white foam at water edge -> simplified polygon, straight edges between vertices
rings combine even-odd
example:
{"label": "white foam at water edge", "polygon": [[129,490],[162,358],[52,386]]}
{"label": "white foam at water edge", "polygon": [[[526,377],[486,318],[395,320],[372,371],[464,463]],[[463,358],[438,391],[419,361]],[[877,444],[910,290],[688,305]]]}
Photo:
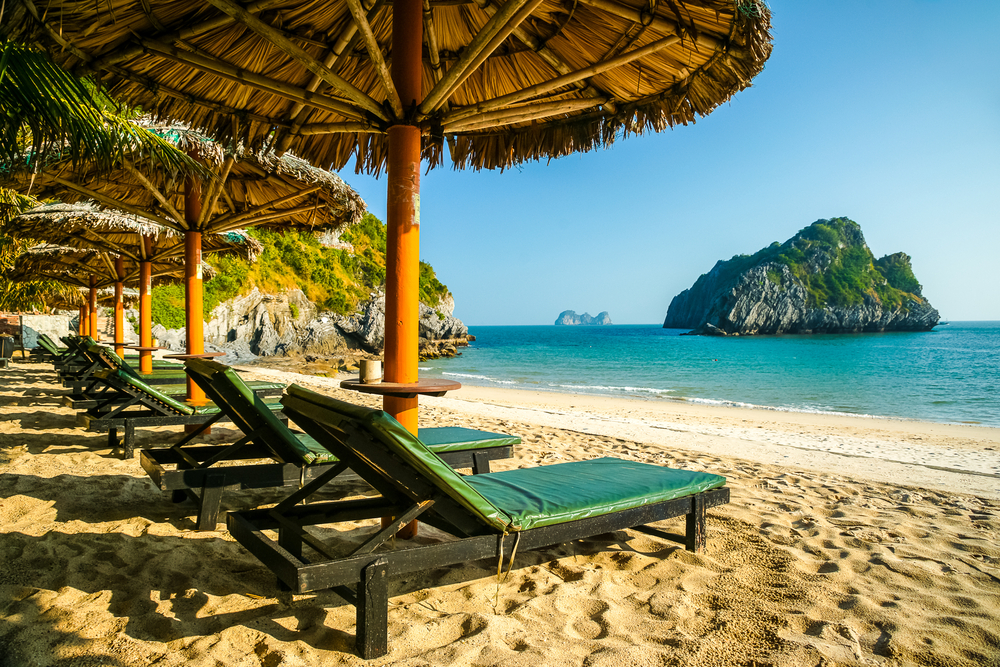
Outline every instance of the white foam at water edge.
{"label": "white foam at water edge", "polygon": [[552,386],[580,391],[594,390],[599,391],[616,391],[632,393],[647,393],[657,395],[669,394],[675,390],[668,389],[660,389],[640,387],[620,386],[581,385],[567,385],[562,384],[558,385],[549,385]]}
{"label": "white foam at water edge", "polygon": [[512,385],[519,384],[515,381],[501,380],[487,376],[472,374],[450,372],[446,372],[441,375],[483,380],[497,384]]}
{"label": "white foam at water edge", "polygon": [[681,397],[670,397],[685,402],[760,410],[783,412],[792,412],[838,416],[844,416],[875,419],[898,419],[898,418],[867,414],[799,407],[775,406],[768,406],[736,401],[703,398]]}

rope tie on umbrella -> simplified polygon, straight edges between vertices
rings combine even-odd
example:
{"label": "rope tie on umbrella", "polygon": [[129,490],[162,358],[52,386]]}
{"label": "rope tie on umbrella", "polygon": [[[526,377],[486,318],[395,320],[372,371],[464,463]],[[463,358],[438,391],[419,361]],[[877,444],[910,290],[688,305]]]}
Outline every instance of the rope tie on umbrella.
{"label": "rope tie on umbrella", "polygon": [[645,28],[651,25],[655,17],[657,6],[657,0],[649,0],[646,6],[640,10],[639,16],[641,25]]}

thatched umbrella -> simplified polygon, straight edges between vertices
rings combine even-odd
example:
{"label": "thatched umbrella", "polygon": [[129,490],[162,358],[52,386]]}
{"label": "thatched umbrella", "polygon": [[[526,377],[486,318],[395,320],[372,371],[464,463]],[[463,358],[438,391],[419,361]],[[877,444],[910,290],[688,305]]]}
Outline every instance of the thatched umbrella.
{"label": "thatched umbrella", "polygon": [[[151,347],[151,281],[154,264],[165,265],[178,264],[184,257],[184,236],[177,231],[137,216],[108,209],[100,209],[90,201],[75,204],[57,203],[38,206],[12,218],[0,231],[12,236],[35,239],[45,239],[51,244],[79,248],[93,248],[114,256],[115,291],[122,290],[126,281],[136,281],[126,270],[126,259],[130,266],[138,265],[140,346]],[[263,251],[260,243],[241,229],[226,232],[205,234],[202,239],[203,254],[222,254],[239,256],[252,262]],[[115,345],[117,353],[122,354],[124,323],[123,304],[115,300]],[[150,372],[152,368],[151,352],[143,349],[140,353],[140,372]]]}
{"label": "thatched umbrella", "polygon": [[[310,160],[339,169],[354,156],[358,169],[388,173],[388,222],[385,375],[389,382],[411,385],[417,382],[419,179],[422,157],[431,167],[443,163],[445,139],[455,167],[505,168],[526,160],[546,159],[610,144],[618,138],[692,122],[749,85],[770,54],[770,13],[760,0],[395,0],[329,0],[258,0],[245,5],[232,1],[158,0],[61,1],[40,12],[30,0],[9,0],[8,31],[40,42],[62,64],[98,73],[117,95],[163,117],[183,119],[225,141],[292,150]],[[386,397],[385,408],[411,430],[416,430],[416,398]]]}
{"label": "thatched umbrella", "polygon": [[[15,282],[49,279],[87,290],[89,295],[81,309],[81,335],[97,336],[97,311],[98,291],[103,288],[112,290],[119,284],[139,285],[139,262],[92,248],[77,248],[47,244],[40,244],[29,249],[16,258],[13,266],[4,277]],[[161,280],[178,281],[183,278],[185,266],[175,258],[150,262],[152,276]],[[215,271],[210,265],[204,264],[201,271],[210,278],[215,276]],[[118,272],[117,259],[123,271]]]}
{"label": "thatched umbrella", "polygon": [[[139,216],[183,234],[185,243],[186,327],[188,355],[204,353],[202,276],[196,271],[201,264],[204,236],[255,226],[289,229],[337,230],[360,221],[365,211],[364,200],[337,175],[287,153],[279,157],[272,152],[254,152],[239,146],[229,150],[199,133],[177,125],[145,126],[201,162],[218,176],[202,193],[202,183],[191,178],[178,178],[171,172],[152,168],[143,154],[125,155],[118,168],[111,170],[66,161],[49,165],[30,180],[12,173],[10,185],[28,188],[38,197],[51,197],[71,202],[89,198],[103,205]],[[204,400],[204,393],[192,382],[188,382],[189,400],[196,403]]]}

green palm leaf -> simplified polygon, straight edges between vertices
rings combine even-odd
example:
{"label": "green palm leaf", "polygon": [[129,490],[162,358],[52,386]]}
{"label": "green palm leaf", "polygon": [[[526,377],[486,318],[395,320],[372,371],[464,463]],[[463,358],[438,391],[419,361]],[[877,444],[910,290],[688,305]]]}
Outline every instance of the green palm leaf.
{"label": "green palm leaf", "polygon": [[70,158],[73,162],[92,161],[102,168],[117,163],[127,154],[135,158],[136,154],[148,156],[156,167],[175,173],[187,173],[206,179],[212,176],[202,166],[155,134],[133,123],[107,94],[88,80],[76,78],[55,65],[46,55],[11,41],[3,41],[0,47],[0,169],[10,170],[23,169],[34,171],[54,158]]}

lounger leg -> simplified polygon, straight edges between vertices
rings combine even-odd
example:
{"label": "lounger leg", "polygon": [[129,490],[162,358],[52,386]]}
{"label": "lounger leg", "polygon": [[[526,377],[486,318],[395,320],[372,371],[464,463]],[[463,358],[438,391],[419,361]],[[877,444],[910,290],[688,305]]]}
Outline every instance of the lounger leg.
{"label": "lounger leg", "polygon": [[484,474],[490,472],[490,460],[487,454],[482,452],[475,452],[473,455],[473,474]]}
{"label": "lounger leg", "polygon": [[692,499],[692,511],[686,515],[686,541],[685,546],[686,550],[693,552],[700,552],[704,549],[706,528],[706,510],[704,497],[700,494],[696,494]]}
{"label": "lounger leg", "polygon": [[109,428],[108,435],[108,446],[113,451],[118,448],[117,429],[112,427],[113,428]]}
{"label": "lounger leg", "polygon": [[221,502],[225,485],[225,475],[219,474],[208,476],[202,489],[200,506],[197,523],[197,531],[215,530],[221,508]]}
{"label": "lounger leg", "polygon": [[357,613],[357,628],[356,647],[362,658],[371,659],[385,655],[388,651],[387,640],[388,600],[388,560],[380,558],[363,569],[362,580],[358,585],[356,609]]}
{"label": "lounger leg", "polygon": [[127,460],[133,458],[134,458],[135,442],[135,426],[127,419],[124,428],[123,455],[123,459]]}

